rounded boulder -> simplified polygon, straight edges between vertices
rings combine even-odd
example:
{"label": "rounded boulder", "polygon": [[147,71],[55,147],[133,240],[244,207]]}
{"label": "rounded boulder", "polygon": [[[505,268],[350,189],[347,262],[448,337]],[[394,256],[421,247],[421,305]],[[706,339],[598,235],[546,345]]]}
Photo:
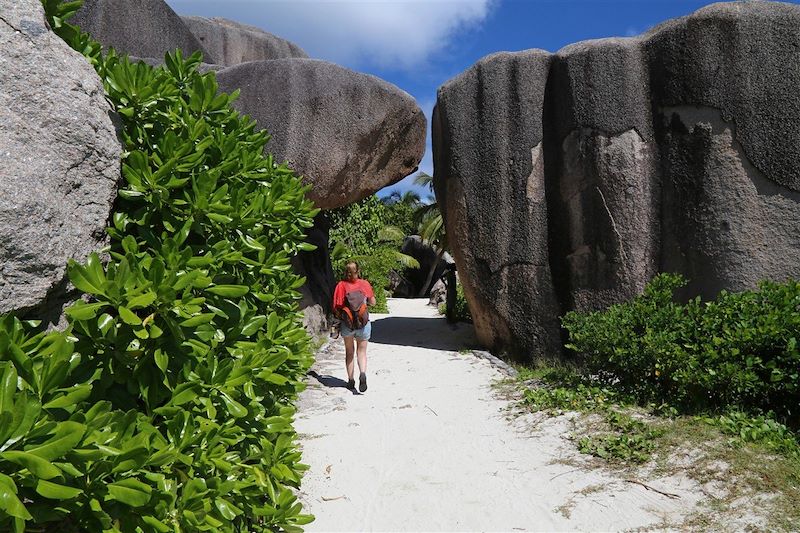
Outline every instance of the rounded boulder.
{"label": "rounded boulder", "polygon": [[265,150],[273,154],[277,161],[285,161],[311,185],[309,196],[319,208],[331,209],[355,202],[409,175],[417,169],[425,148],[426,122],[424,115],[412,97],[392,84],[373,76],[356,72],[328,62],[309,59],[281,59],[245,63],[219,71],[217,77],[221,90],[228,92],[238,89],[242,92],[233,107],[253,118],[260,128],[267,130],[272,137]]}

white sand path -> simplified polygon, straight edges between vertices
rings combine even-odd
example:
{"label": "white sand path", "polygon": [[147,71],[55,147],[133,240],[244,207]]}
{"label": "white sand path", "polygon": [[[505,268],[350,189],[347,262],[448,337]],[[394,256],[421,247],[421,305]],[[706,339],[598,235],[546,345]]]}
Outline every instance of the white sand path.
{"label": "white sand path", "polygon": [[696,506],[699,492],[688,478],[649,479],[648,485],[681,496],[675,500],[627,481],[624,477],[592,468],[566,437],[570,431],[568,416],[547,419],[533,428],[525,417],[508,420],[509,403],[490,386],[505,375],[484,360],[457,350],[475,346],[474,334],[470,325],[449,326],[425,300],[390,300],[391,315],[373,315],[373,338],[368,350],[368,390],[363,396],[345,389],[344,350],[340,341],[321,351],[309,377],[307,390],[300,395],[296,425],[303,451],[303,462],[310,466],[299,494],[308,512],[317,516],[307,531],[612,531],[640,528],[658,528],[677,523]]}

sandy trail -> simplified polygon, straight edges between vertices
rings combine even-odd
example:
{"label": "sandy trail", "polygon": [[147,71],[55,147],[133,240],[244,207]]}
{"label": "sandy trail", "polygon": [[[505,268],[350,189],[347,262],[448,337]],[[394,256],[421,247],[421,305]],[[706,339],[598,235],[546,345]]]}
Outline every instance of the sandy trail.
{"label": "sandy trail", "polygon": [[362,395],[345,389],[344,351],[340,340],[321,352],[308,378],[308,389],[301,394],[296,425],[304,452],[303,462],[309,465],[300,496],[307,510],[317,518],[306,528],[310,531],[486,531],[620,530],[670,526],[696,507],[698,490],[685,478],[649,479],[648,485],[681,496],[674,500],[607,472],[593,468],[566,438],[570,431],[569,416],[548,419],[531,428],[530,417],[508,419],[509,405],[490,385],[505,376],[486,361],[457,351],[476,344],[470,325],[449,326],[425,300],[390,300],[391,315],[373,315],[373,338],[369,348],[368,391]]}

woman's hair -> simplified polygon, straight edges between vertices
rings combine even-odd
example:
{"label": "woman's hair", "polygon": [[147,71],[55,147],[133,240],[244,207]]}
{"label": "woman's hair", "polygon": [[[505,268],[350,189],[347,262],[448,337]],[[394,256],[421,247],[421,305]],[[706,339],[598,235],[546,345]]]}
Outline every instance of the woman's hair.
{"label": "woman's hair", "polygon": [[355,267],[354,273],[359,275],[360,271],[360,267],[356,261],[348,261],[345,266],[344,273],[344,275],[346,278],[351,270],[351,265]]}

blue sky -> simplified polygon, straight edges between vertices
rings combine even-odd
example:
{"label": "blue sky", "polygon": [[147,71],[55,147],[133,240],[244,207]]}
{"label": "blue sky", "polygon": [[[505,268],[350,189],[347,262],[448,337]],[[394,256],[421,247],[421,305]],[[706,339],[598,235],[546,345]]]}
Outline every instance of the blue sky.
{"label": "blue sky", "polygon": [[[566,45],[582,40],[614,36],[636,35],[667,19],[685,15],[713,2],[691,0],[220,0],[166,0],[178,14],[223,17],[257,26],[300,45],[311,57],[328,60],[358,71],[375,75],[396,85],[414,97],[430,121],[438,87],[473,64],[483,56],[499,51],[514,51],[539,48],[554,52]],[[413,187],[411,177],[378,193],[383,195],[394,189],[415,189],[425,197],[428,191]],[[427,150],[419,169],[432,174],[429,124]]]}

